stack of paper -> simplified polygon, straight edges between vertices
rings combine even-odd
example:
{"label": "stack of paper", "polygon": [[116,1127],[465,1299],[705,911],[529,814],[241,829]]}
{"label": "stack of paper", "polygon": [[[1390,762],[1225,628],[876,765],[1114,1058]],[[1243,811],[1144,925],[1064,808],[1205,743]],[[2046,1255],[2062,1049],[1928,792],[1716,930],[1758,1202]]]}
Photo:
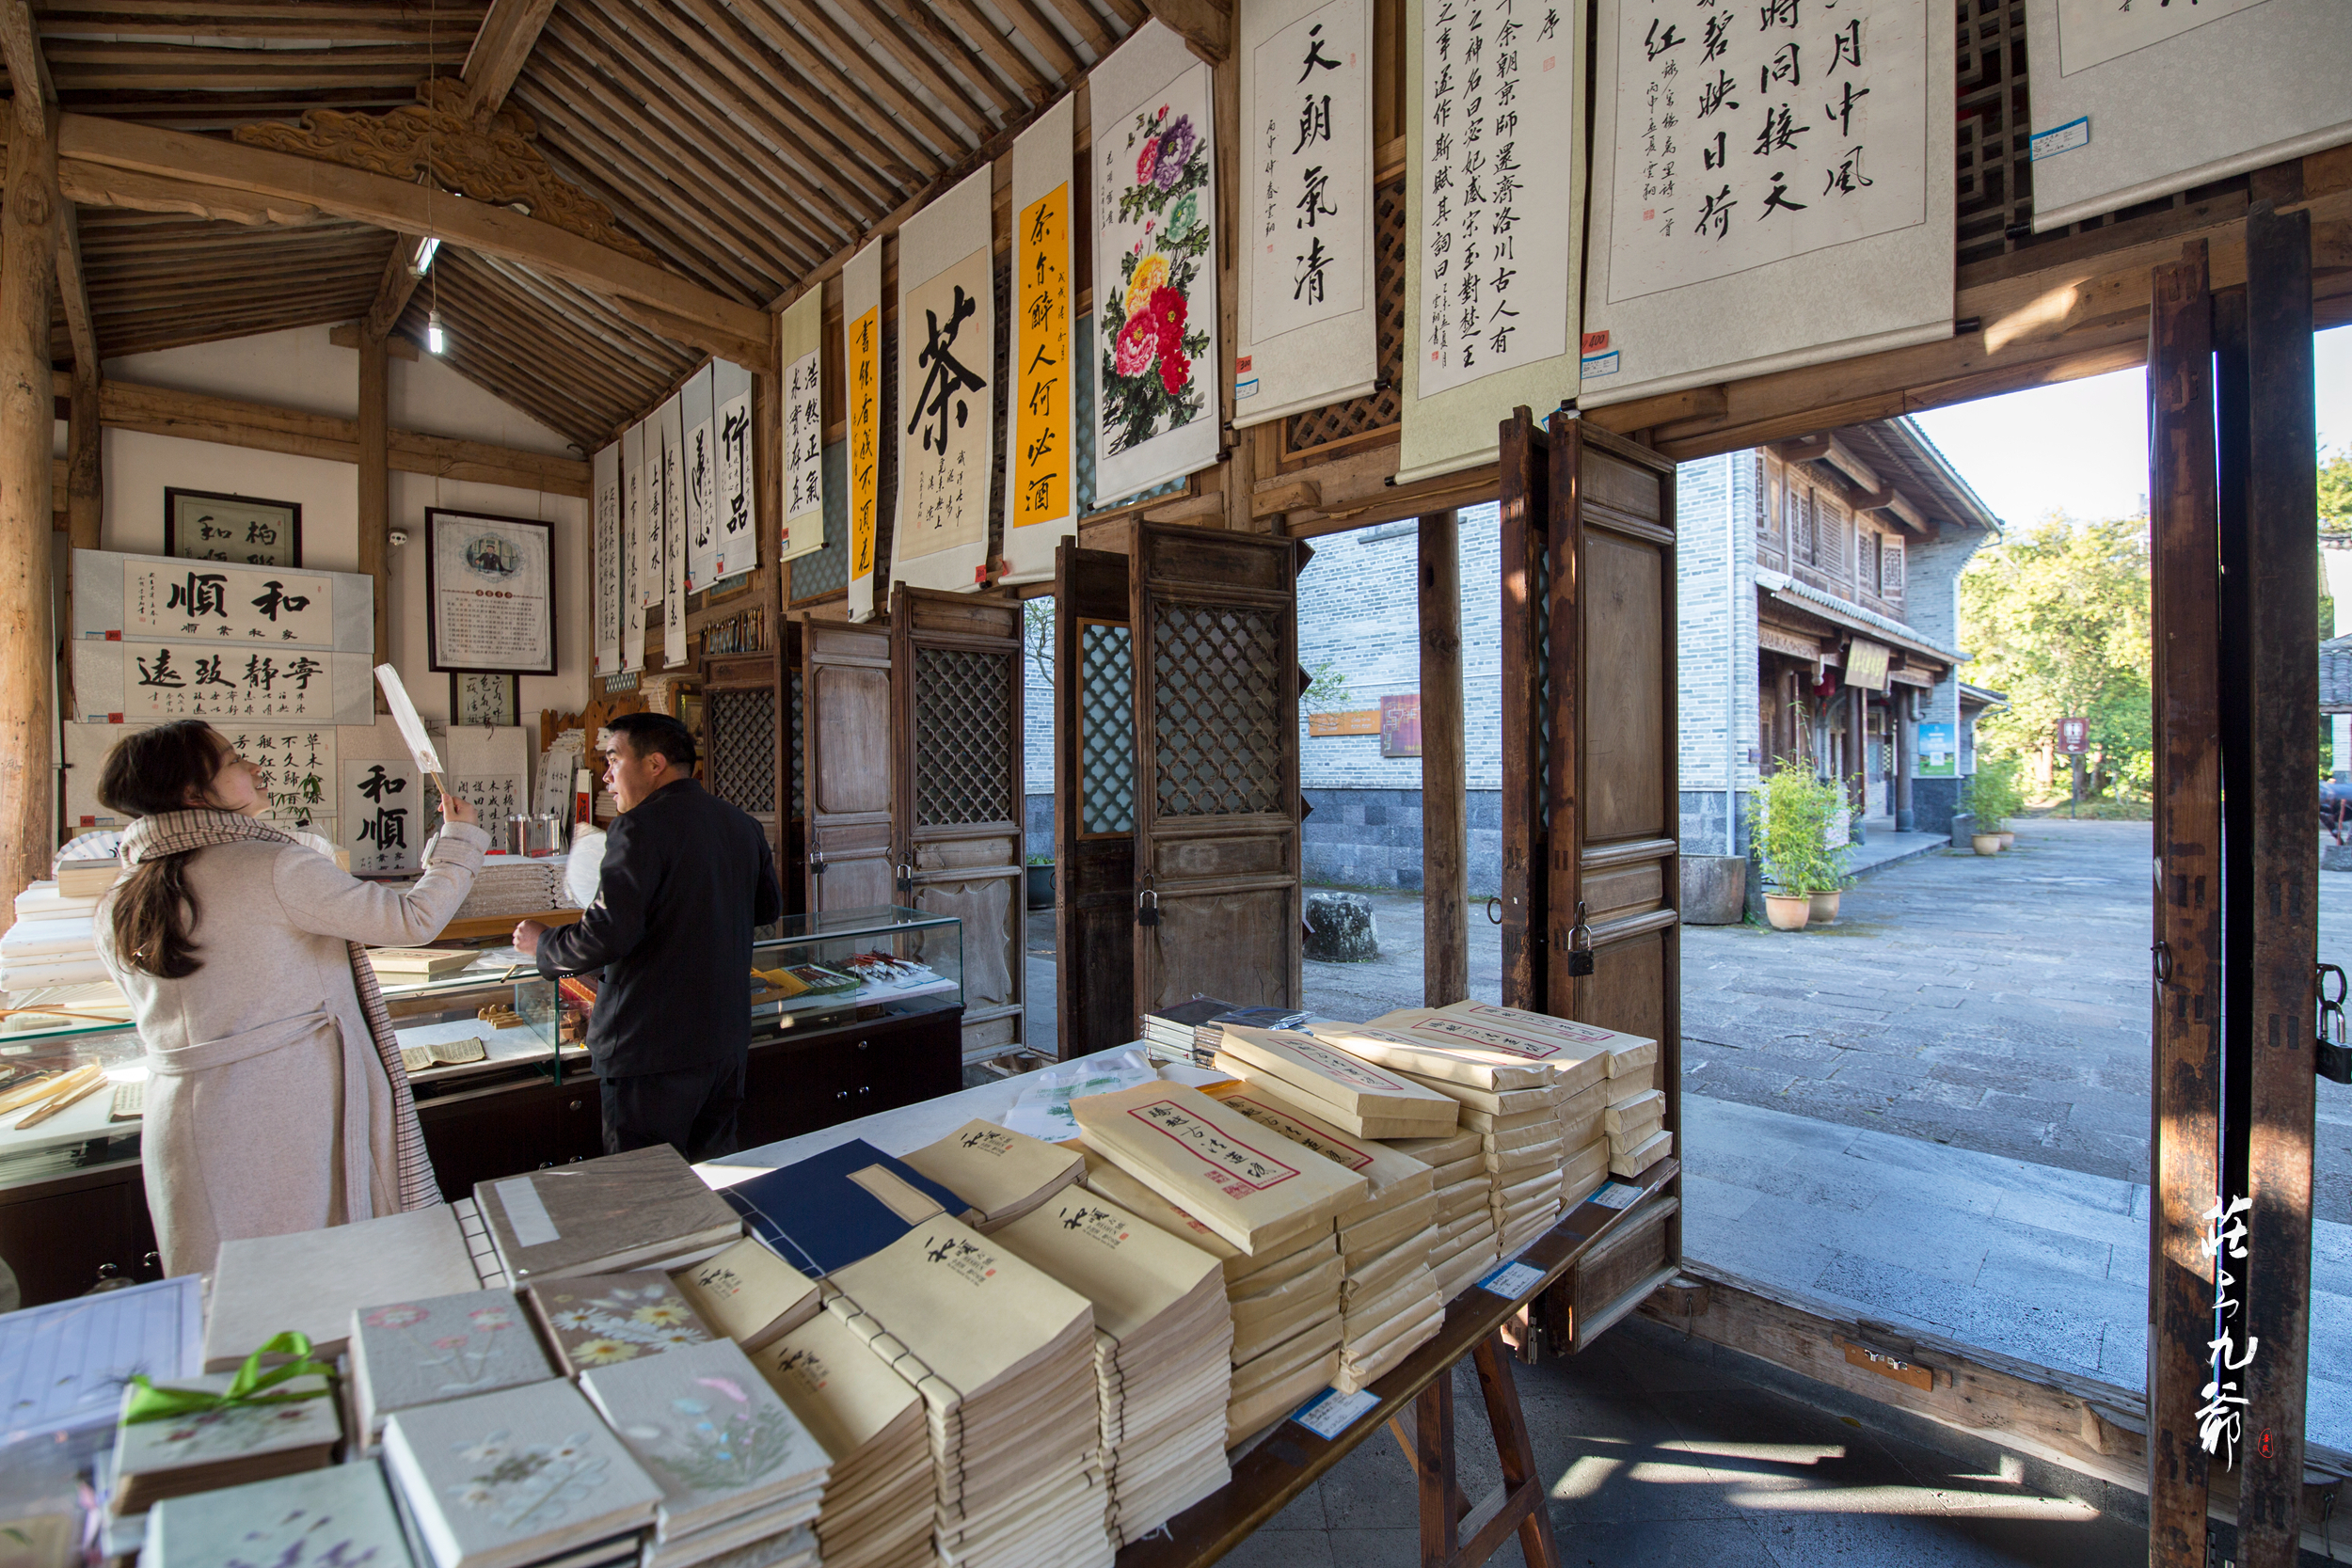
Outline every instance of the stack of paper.
{"label": "stack of paper", "polygon": [[522,1291],[564,1374],[576,1377],[596,1367],[610,1366],[711,1342],[715,1337],[667,1275],[655,1269],[629,1273],[539,1280]]}
{"label": "stack of paper", "polygon": [[1569,1151],[1563,1164],[1562,1206],[1565,1212],[1575,1208],[1606,1179],[1609,1149],[1603,1120],[1608,1105],[1611,1081],[1604,1077],[1565,1099],[1560,1107],[1563,1146]]}
{"label": "stack of paper", "polygon": [[1431,1166],[1386,1143],[1346,1136],[1295,1101],[1258,1083],[1218,1086],[1208,1092],[1264,1127],[1365,1177],[1370,1187],[1366,1199],[1336,1219],[1343,1263],[1341,1369],[1334,1386],[1350,1394],[1392,1368],[1438,1330],[1445,1296],[1428,1264],[1438,1243],[1436,1178]]}
{"label": "stack of paper", "polygon": [[579,1391],[565,1381],[550,1381],[396,1413],[387,1420],[383,1440],[386,1467],[436,1568],[518,1568],[539,1563],[569,1568],[611,1568],[638,1562],[643,1534],[663,1495]]}
{"label": "stack of paper", "polygon": [[479,1183],[474,1196],[510,1284],[519,1287],[535,1280],[615,1273],[644,1267],[675,1268],[712,1255],[742,1234],[735,1212],[704,1183],[671,1145],[661,1145]]}
{"label": "stack of paper", "polygon": [[967,1207],[961,1217],[984,1234],[990,1234],[1031,1212],[1076,1180],[1084,1171],[1084,1158],[1078,1149],[1047,1143],[984,1120],[974,1120],[946,1138],[903,1156],[906,1164],[959,1196]]}
{"label": "stack of paper", "polygon": [[485,856],[467,895],[453,918],[511,918],[542,913],[564,907],[564,881],[566,862],[560,856],[532,857],[495,854]]}
{"label": "stack of paper", "polygon": [[268,1568],[322,1565],[358,1568],[410,1568],[410,1553],[382,1472],[374,1461],[370,1460],[161,1501],[151,1510],[140,1559],[143,1568]]}
{"label": "stack of paper", "polygon": [[[1439,1011],[1467,1026],[1498,1029],[1529,1045],[1548,1042],[1564,1058],[1599,1064],[1606,1089],[1601,1103],[1615,1106],[1661,1086],[1658,1082],[1659,1045],[1651,1038],[1548,1015],[1487,1004],[1462,1002]],[[1574,1207],[1612,1171],[1634,1176],[1672,1151],[1673,1137],[1662,1127],[1662,1096],[1658,1122],[1642,1139],[1627,1141],[1621,1148],[1613,1136],[1603,1153],[1604,1128],[1597,1127],[1584,1142],[1569,1138],[1571,1152],[1564,1180],[1565,1206]]]}
{"label": "stack of paper", "polygon": [[1270,1140],[1248,1119],[1189,1086],[1162,1082],[1076,1101],[1071,1106],[1089,1146],[1252,1257],[1279,1250],[1363,1200],[1369,1188],[1365,1179],[1321,1160],[1303,1160],[1285,1139]]}
{"label": "stack of paper", "polygon": [[924,1568],[932,1561],[931,1540],[935,1490],[922,1399],[909,1383],[873,1354],[834,1314],[822,1312],[755,1354],[754,1364],[823,1446],[831,1465],[815,1527],[825,1568]]}
{"label": "stack of paper", "polygon": [[1091,1308],[1089,1301],[959,1221],[942,1215],[834,1275],[827,1309],[918,1389],[926,1401],[935,1480],[934,1534],[939,1556],[952,1565],[1022,1564],[1024,1568],[1108,1568],[1115,1549],[1106,1529],[1108,1503],[1101,1462]]}
{"label": "stack of paper", "polygon": [[719,1339],[651,1358],[584,1371],[580,1387],[661,1490],[653,1544],[646,1550],[643,1568],[683,1568],[790,1531],[817,1517],[830,1463],[822,1446],[733,1342]]}
{"label": "stack of paper", "polygon": [[310,1232],[224,1241],[217,1257],[204,1341],[205,1370],[230,1372],[274,1336],[290,1329],[309,1336],[317,1358],[329,1361],[344,1350],[358,1309],[477,1291],[482,1285],[453,1209],[439,1205]]}
{"label": "stack of paper", "polygon": [[1218,1260],[1093,1194],[1079,1189],[1006,1227],[995,1239],[1009,1251],[1082,1294],[1092,1303],[1100,1421],[1113,1530],[1120,1544],[1134,1541],[1226,1483],[1230,1476],[1224,1453],[1232,1333]]}
{"label": "stack of paper", "polygon": [[1344,1272],[1334,1227],[1327,1219],[1255,1254],[1246,1253],[1096,1151],[1089,1149],[1086,1183],[1089,1189],[1167,1232],[1206,1251],[1220,1263],[1232,1335],[1232,1372],[1226,1415],[1228,1447],[1287,1412],[1314,1391],[1328,1386],[1338,1374],[1343,1328],[1341,1291]]}
{"label": "stack of paper", "polygon": [[1189,1058],[1194,1055],[1196,1032],[1202,1025],[1224,1015],[1241,1010],[1235,1004],[1200,995],[1188,1001],[1141,1015],[1142,1037],[1147,1044],[1171,1055]]}
{"label": "stack of paper", "polygon": [[786,1261],[756,1237],[745,1237],[705,1260],[673,1272],[672,1280],[691,1307],[707,1323],[748,1353],[758,1349],[814,1318],[821,1307],[818,1284]]}
{"label": "stack of paper", "polygon": [[0,990],[18,992],[52,987],[105,982],[111,977],[97,957],[91,914],[80,913],[61,918],[20,919],[0,936]]}
{"label": "stack of paper", "polygon": [[355,1435],[364,1448],[373,1448],[389,1415],[397,1411],[547,1380],[558,1375],[534,1335],[526,1312],[511,1291],[491,1290],[390,1303],[354,1310],[350,1332],[351,1391],[357,1415]]}
{"label": "stack of paper", "polygon": [[1448,1137],[1401,1141],[1390,1147],[1431,1167],[1435,1188],[1436,1209],[1433,1224],[1437,1234],[1426,1259],[1441,1299],[1450,1301],[1488,1271],[1498,1257],[1498,1237],[1491,1202],[1492,1183],[1483,1149],[1483,1133],[1465,1128]]}
{"label": "stack of paper", "polygon": [[755,1236],[813,1280],[882,1250],[941,1213],[961,1213],[966,1207],[958,1194],[863,1140],[852,1139],[789,1165],[767,1171],[727,1186],[721,1196],[744,1220]]}
{"label": "stack of paper", "polygon": [[1400,1073],[1389,1071],[1325,1044],[1310,1033],[1253,1029],[1238,1025],[1227,1027],[1213,1066],[1247,1082],[1274,1088],[1321,1118],[1359,1138],[1443,1136],[1457,1125],[1457,1108],[1447,1097]]}
{"label": "stack of paper", "polygon": [[[168,1419],[134,1422],[127,1418],[137,1388],[126,1386],[116,1442],[110,1511],[118,1517],[142,1513],[159,1500],[261,1481],[326,1465],[342,1433],[337,1405],[323,1376],[310,1375],[288,1379],[270,1392],[294,1397],[279,1402],[243,1403]],[[220,1394],[230,1386],[230,1373],[171,1380],[167,1386]]]}

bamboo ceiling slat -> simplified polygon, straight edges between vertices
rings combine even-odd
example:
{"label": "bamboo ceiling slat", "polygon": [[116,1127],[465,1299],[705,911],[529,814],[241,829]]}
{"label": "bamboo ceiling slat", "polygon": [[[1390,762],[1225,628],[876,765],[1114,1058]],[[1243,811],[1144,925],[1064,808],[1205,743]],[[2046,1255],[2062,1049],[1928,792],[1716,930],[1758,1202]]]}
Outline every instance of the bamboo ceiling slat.
{"label": "bamboo ceiling slat", "polygon": [[[919,47],[911,36],[871,0],[835,0],[847,21],[860,28],[908,73],[909,81],[930,92],[942,106],[962,122],[969,139],[977,145],[994,128],[995,120],[984,107]],[[857,45],[845,28],[813,0],[741,0],[747,10],[764,11],[773,18],[780,4],[800,37],[823,39],[841,53],[845,65],[851,59],[866,61],[880,78],[890,72],[866,48]]]}
{"label": "bamboo ceiling slat", "polygon": [[[601,309],[594,298],[574,293],[568,299],[545,280],[521,268],[492,261],[484,262],[485,270],[501,286],[572,325],[590,328],[577,333],[577,357],[605,376],[619,381],[644,380],[644,356],[659,341],[628,322]],[[632,333],[645,341],[637,346],[628,343],[623,334]]]}
{"label": "bamboo ceiling slat", "polygon": [[973,0],[933,0],[935,4],[959,22],[967,42],[976,44],[980,54],[990,60],[1023,98],[1032,103],[1041,102],[1049,83],[1046,76],[1013,42],[1009,36],[989,20]]}
{"label": "bamboo ceiling slat", "polygon": [[901,83],[885,63],[860,51],[841,27],[821,11],[806,7],[808,16],[817,20],[823,49],[810,47],[810,40],[781,32],[772,11],[756,5],[721,6],[710,0],[680,0],[716,37],[723,22],[725,29],[723,42],[734,42],[743,51],[740,58],[723,46],[708,63],[726,72],[750,78],[747,86],[755,89],[763,86],[763,72],[790,58],[835,102],[846,137],[856,140],[858,125],[881,129],[913,164],[912,175],[926,179],[968,145],[965,134]]}
{"label": "bamboo ceiling slat", "polygon": [[448,345],[442,357],[454,369],[485,386],[509,403],[576,441],[580,425],[596,395],[592,379],[564,369],[552,369],[521,334],[497,331],[496,304],[485,304],[455,289],[445,291],[438,305]]}
{"label": "bamboo ceiling slat", "polygon": [[980,55],[932,8],[928,0],[841,0],[845,7],[857,6],[868,10],[880,10],[888,20],[922,40],[963,78],[994,104],[993,123],[1002,124],[1004,118],[1018,114],[1025,105],[1018,95],[1005,87],[984,62]]}

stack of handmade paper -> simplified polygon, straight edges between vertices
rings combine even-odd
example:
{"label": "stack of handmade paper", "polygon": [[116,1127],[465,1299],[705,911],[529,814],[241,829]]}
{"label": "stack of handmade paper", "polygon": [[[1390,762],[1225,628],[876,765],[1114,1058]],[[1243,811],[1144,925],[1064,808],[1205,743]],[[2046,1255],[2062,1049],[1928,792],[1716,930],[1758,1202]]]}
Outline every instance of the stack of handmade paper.
{"label": "stack of handmade paper", "polygon": [[484,1286],[453,1207],[437,1205],[309,1232],[226,1240],[220,1246],[214,1276],[204,1338],[205,1368],[211,1371],[231,1371],[282,1330],[307,1335],[319,1360],[330,1360],[345,1349],[357,1310],[477,1291]]}
{"label": "stack of handmade paper", "polygon": [[754,1355],[755,1366],[824,1447],[831,1465],[815,1527],[825,1568],[920,1568],[930,1563],[935,1491],[922,1398],[833,1314],[821,1312]]}
{"label": "stack of handmade paper", "polygon": [[530,857],[500,853],[485,855],[467,895],[453,919],[512,918],[540,913],[564,907],[564,881],[566,862],[562,856]]}
{"label": "stack of handmade paper", "polygon": [[1498,1257],[1498,1238],[1490,1198],[1493,1188],[1484,1155],[1484,1133],[1466,1127],[1448,1136],[1400,1141],[1390,1147],[1431,1167],[1437,1206],[1433,1223],[1436,1234],[1427,1260],[1441,1299],[1449,1301],[1487,1272]]}
{"label": "stack of handmade paper", "polygon": [[1065,1191],[1047,1206],[1005,1227],[995,1238],[1007,1249],[1088,1298],[1093,1306],[1099,1412],[1113,1531],[1119,1544],[1130,1543],[1225,1484],[1230,1476],[1224,1454],[1231,1374],[1232,1326],[1218,1261],[1093,1193]]}
{"label": "stack of handmade paper", "polygon": [[1303,1150],[1199,1091],[1160,1082],[1072,1102],[1089,1146],[1133,1180],[1115,1183],[1089,1162],[1089,1183],[1122,1206],[1169,1227],[1128,1194],[1145,1190],[1215,1233],[1237,1256],[1222,1258],[1234,1332],[1232,1386],[1228,1414],[1230,1441],[1254,1431],[1337,1376],[1343,1327],[1339,1289],[1345,1275],[1333,1222],[1369,1195],[1367,1180]]}
{"label": "stack of handmade paper", "polygon": [[20,992],[56,987],[109,982],[110,975],[96,957],[93,918],[101,894],[68,897],[52,882],[34,882],[15,899],[16,919],[0,938],[0,991]]}
{"label": "stack of handmade paper", "polygon": [[1439,1328],[1445,1298],[1427,1262],[1438,1243],[1435,1174],[1427,1164],[1379,1141],[1344,1135],[1268,1082],[1218,1085],[1204,1091],[1267,1129],[1364,1177],[1370,1185],[1366,1198],[1336,1218],[1343,1263],[1341,1370],[1334,1386],[1350,1394],[1396,1365]]}
{"label": "stack of handmade paper", "polygon": [[992,1234],[1034,1211],[1078,1180],[1084,1169],[1083,1154],[1076,1148],[1048,1143],[977,1118],[948,1136],[903,1156],[904,1164],[961,1197],[966,1207],[961,1217],[983,1234]]}
{"label": "stack of handmade paper", "polygon": [[[1565,1207],[1574,1207],[1612,1171],[1631,1177],[1672,1151],[1672,1136],[1663,1129],[1664,1097],[1659,1078],[1660,1049],[1655,1039],[1570,1020],[1489,1004],[1463,1001],[1439,1011],[1470,1026],[1497,1030],[1529,1047],[1549,1044],[1557,1050],[1564,1080],[1587,1085],[1582,1099],[1563,1107],[1564,1125],[1598,1108],[1604,1113],[1587,1137],[1567,1139],[1571,1154],[1564,1181]],[[1609,1121],[1606,1111],[1624,1107],[1616,1125]],[[1595,1059],[1600,1061],[1600,1078],[1589,1078]],[[1564,1064],[1582,1063],[1581,1072]],[[1655,1101],[1642,1098],[1656,1091]]]}
{"label": "stack of handmade paper", "polygon": [[797,1530],[814,1560],[814,1533],[799,1528],[817,1517],[830,1465],[824,1448],[734,1343],[722,1339],[582,1372],[580,1386],[661,1490],[653,1542],[646,1550],[643,1568],[682,1568]]}
{"label": "stack of handmade paper", "polygon": [[660,1145],[480,1183],[473,1194],[509,1283],[518,1287],[539,1280],[616,1273],[640,1268],[678,1268],[714,1254],[741,1236],[741,1224],[734,1211],[698,1177],[671,1145]]}
{"label": "stack of handmade paper", "polygon": [[403,1411],[388,1418],[383,1439],[386,1467],[437,1568],[518,1568],[536,1563],[557,1568],[618,1568],[638,1563],[643,1534],[663,1494],[573,1385],[558,1379]]}
{"label": "stack of handmade paper", "polygon": [[1025,1568],[1107,1568],[1115,1550],[1106,1531],[1108,1502],[1102,1467],[1090,1307],[1086,1299],[965,1225],[943,1214],[834,1276],[826,1309],[920,1390],[926,1402],[935,1478],[934,1533],[939,1555],[950,1564],[1021,1564]]}
{"label": "stack of handmade paper", "polygon": [[1357,1137],[1385,1139],[1445,1135],[1457,1126],[1458,1109],[1443,1093],[1322,1043],[1313,1034],[1233,1026],[1227,1028],[1213,1066],[1248,1083],[1273,1088],[1313,1115]]}
{"label": "stack of handmade paper", "polygon": [[524,1311],[512,1291],[489,1290],[390,1302],[354,1310],[349,1333],[350,1391],[356,1414],[353,1435],[363,1449],[373,1449],[390,1413],[557,1377]]}

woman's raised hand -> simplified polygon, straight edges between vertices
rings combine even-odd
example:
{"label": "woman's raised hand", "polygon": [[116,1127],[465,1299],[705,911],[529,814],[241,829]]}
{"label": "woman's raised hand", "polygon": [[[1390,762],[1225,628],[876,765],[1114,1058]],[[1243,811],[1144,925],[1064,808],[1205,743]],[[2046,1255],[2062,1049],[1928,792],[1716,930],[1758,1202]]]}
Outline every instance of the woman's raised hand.
{"label": "woman's raised hand", "polygon": [[479,825],[479,813],[473,803],[463,797],[446,793],[441,796],[441,809],[446,821],[453,823]]}

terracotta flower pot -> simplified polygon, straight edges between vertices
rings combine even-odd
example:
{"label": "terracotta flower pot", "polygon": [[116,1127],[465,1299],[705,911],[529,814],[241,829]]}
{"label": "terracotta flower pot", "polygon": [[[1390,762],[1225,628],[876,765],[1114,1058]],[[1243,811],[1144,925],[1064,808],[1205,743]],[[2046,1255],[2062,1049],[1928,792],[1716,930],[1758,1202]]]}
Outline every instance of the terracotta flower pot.
{"label": "terracotta flower pot", "polygon": [[1810,899],[1805,895],[1783,895],[1768,893],[1765,896],[1766,911],[1769,924],[1776,930],[1796,930],[1804,928],[1807,923],[1810,911]]}
{"label": "terracotta flower pot", "polygon": [[1809,917],[1810,922],[1826,924],[1835,922],[1837,918],[1841,895],[1838,890],[1824,892],[1816,892],[1808,895]]}
{"label": "terracotta flower pot", "polygon": [[2013,832],[2003,830],[1996,835],[2000,841],[1999,847],[2005,851],[2013,848],[2015,840],[2015,835]]}
{"label": "terracotta flower pot", "polygon": [[1975,853],[1980,856],[1992,856],[1997,854],[2001,847],[2000,835],[1996,833],[1977,833],[1972,835],[1972,844]]}

